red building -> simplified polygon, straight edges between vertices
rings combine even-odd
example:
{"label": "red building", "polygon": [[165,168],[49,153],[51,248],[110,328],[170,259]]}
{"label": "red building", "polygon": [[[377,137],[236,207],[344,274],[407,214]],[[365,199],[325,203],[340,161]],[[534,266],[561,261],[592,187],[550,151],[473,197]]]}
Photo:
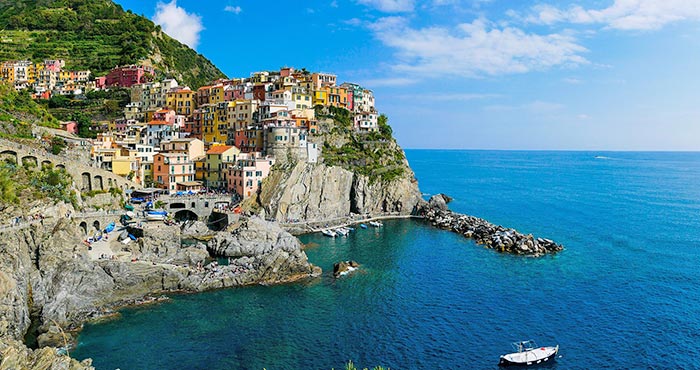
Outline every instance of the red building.
{"label": "red building", "polygon": [[130,87],[133,85],[147,82],[147,75],[155,76],[155,71],[149,67],[137,65],[130,65],[128,66],[116,67],[109,72],[105,79],[105,86],[108,87],[116,86],[121,87]]}
{"label": "red building", "polygon": [[244,153],[257,152],[261,152],[263,149],[263,131],[255,129],[243,129],[235,131],[234,138],[233,144],[240,149],[240,151]]}

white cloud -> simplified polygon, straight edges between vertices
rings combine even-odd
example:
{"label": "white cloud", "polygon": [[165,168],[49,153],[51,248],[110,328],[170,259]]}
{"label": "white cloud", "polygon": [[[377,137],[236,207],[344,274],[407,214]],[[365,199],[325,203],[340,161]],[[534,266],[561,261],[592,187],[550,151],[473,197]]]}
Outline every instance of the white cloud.
{"label": "white cloud", "polygon": [[200,33],[204,28],[200,16],[193,13],[189,13],[183,8],[177,5],[176,0],[173,0],[169,3],[158,2],[156,6],[156,12],[153,18],[153,22],[161,26],[165,32],[172,37],[194,49],[198,46],[200,39]]}
{"label": "white cloud", "polygon": [[564,78],[562,81],[568,84],[578,85],[583,83],[583,81],[577,78],[570,77],[568,78]]}
{"label": "white cloud", "polygon": [[363,22],[358,18],[353,18],[346,20],[342,21],[342,23],[352,26],[360,26]]}
{"label": "white cloud", "polygon": [[238,15],[239,14],[242,12],[242,8],[239,6],[235,6],[229,5],[224,8],[224,11],[236,14]]}
{"label": "white cloud", "polygon": [[413,76],[446,76],[479,77],[486,75],[496,75],[520,73],[560,66],[573,66],[589,63],[581,54],[588,51],[570,36],[562,34],[539,35],[525,32],[521,29],[510,27],[498,28],[486,20],[478,19],[471,23],[460,24],[453,28],[441,27],[413,28],[409,26],[406,18],[395,16],[382,18],[369,27],[382,43],[396,51],[397,62],[392,65],[394,71]]}
{"label": "white cloud", "polygon": [[410,12],[414,10],[414,5],[415,5],[413,0],[356,0],[361,4],[373,7],[380,11],[388,13]]}
{"label": "white cloud", "polygon": [[[532,8],[532,13],[524,17],[526,21],[539,24],[545,24],[549,25],[563,22],[577,24],[602,24],[610,28],[624,30],[652,30],[659,29],[670,23],[691,20],[696,21],[700,20],[700,2],[693,0],[615,0],[609,7],[598,10],[592,9],[586,9],[578,5],[565,9],[556,8],[550,5],[539,5]],[[516,14],[511,11],[511,15]]]}

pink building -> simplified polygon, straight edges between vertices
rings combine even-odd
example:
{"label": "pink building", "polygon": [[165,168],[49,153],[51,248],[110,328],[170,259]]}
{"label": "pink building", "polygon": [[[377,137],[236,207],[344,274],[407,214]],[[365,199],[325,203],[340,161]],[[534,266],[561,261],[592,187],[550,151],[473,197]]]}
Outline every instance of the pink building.
{"label": "pink building", "polygon": [[60,72],[61,68],[65,66],[65,61],[63,60],[45,60],[44,63],[44,68],[49,71],[54,72]]}
{"label": "pink building", "polygon": [[131,65],[129,66],[117,67],[111,70],[106,77],[105,85],[108,87],[114,86],[125,87],[130,87],[133,85],[147,82],[146,74],[147,75],[155,76],[155,71],[149,67],[137,65]]}
{"label": "pink building", "polygon": [[261,186],[262,180],[269,175],[271,168],[274,164],[275,160],[271,157],[261,158],[239,159],[236,165],[228,169],[229,172],[227,178],[228,190],[234,192],[245,199],[257,193]]}
{"label": "pink building", "polygon": [[67,121],[69,122],[65,122],[61,123],[61,129],[69,133],[76,134],[78,133],[78,129],[77,122],[73,121]]}
{"label": "pink building", "polygon": [[95,88],[99,90],[105,89],[106,87],[106,78],[104,75],[103,77],[99,77],[95,79]]}
{"label": "pink building", "polygon": [[167,109],[161,109],[153,113],[153,121],[163,121],[168,123],[172,125],[176,122],[177,113],[173,110]]}

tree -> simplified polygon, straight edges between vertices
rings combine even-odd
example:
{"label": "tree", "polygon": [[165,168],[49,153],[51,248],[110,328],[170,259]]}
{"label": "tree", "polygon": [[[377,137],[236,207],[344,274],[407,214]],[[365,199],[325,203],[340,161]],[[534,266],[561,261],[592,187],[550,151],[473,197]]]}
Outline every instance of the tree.
{"label": "tree", "polygon": [[388,139],[392,137],[393,131],[391,127],[388,123],[388,118],[385,114],[381,114],[378,118],[378,121],[379,131],[382,136]]}
{"label": "tree", "polygon": [[61,138],[57,136],[54,136],[51,141],[51,153],[55,155],[56,155],[60,154],[62,150],[66,147],[66,145],[65,141]]}

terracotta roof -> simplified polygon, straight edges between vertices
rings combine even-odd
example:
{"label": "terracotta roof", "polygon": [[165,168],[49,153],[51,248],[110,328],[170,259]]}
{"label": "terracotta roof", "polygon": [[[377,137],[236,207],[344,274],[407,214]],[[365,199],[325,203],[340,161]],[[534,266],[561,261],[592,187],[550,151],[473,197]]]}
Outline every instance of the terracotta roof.
{"label": "terracotta roof", "polygon": [[147,124],[150,125],[169,125],[172,124],[166,121],[151,121]]}
{"label": "terracotta roof", "polygon": [[213,147],[206,152],[206,154],[221,154],[232,148],[233,148],[233,146],[219,145]]}

